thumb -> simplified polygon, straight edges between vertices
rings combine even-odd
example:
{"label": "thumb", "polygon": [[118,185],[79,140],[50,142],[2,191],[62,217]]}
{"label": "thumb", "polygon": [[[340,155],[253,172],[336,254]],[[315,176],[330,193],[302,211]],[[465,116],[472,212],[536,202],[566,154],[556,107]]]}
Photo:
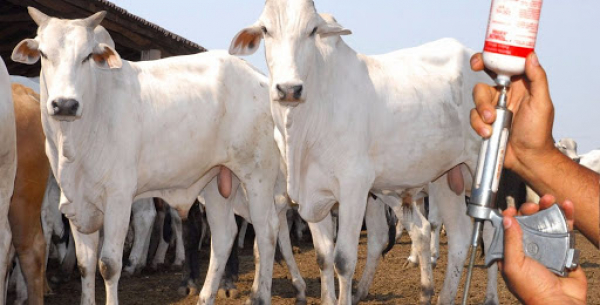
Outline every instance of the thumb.
{"label": "thumb", "polygon": [[504,235],[504,261],[503,263],[505,272],[510,273],[511,271],[515,272],[519,272],[525,261],[525,256],[523,248],[522,231],[515,218],[508,216],[503,217]]}
{"label": "thumb", "polygon": [[546,73],[540,64],[536,53],[532,52],[527,56],[526,62],[525,73],[531,84],[531,94],[536,98],[541,98],[544,100],[549,99],[550,93],[549,95],[548,83]]}

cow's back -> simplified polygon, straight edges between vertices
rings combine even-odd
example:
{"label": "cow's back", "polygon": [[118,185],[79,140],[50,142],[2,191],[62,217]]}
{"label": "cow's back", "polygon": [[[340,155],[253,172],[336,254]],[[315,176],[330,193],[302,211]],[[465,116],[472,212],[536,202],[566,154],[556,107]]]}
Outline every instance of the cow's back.
{"label": "cow's back", "polygon": [[142,192],[152,189],[165,187],[175,181],[179,181],[179,187],[184,188],[215,164],[224,163],[234,159],[240,162],[251,161],[251,152],[257,149],[257,141],[263,141],[267,134],[272,142],[273,125],[270,111],[266,78],[245,62],[224,52],[206,52],[194,55],[174,57],[165,60],[132,64],[133,68],[137,69],[140,89],[139,98],[142,142],[138,171],[139,185],[143,186]]}
{"label": "cow's back", "polygon": [[[380,175],[392,180],[412,179],[414,181],[431,179],[432,174],[435,178],[459,163],[468,162],[471,166],[476,160],[478,138],[469,126],[469,112],[473,106],[471,90],[477,82],[491,82],[490,78],[485,74],[472,72],[468,63],[472,52],[454,39],[442,39],[418,47],[406,49],[387,54],[367,57],[360,55],[366,64],[377,101],[370,109],[370,123],[375,134],[370,138],[383,139],[375,148],[370,151]],[[406,177],[407,173],[415,174],[412,178]],[[393,173],[403,173],[403,178]],[[393,150],[396,154],[388,154]]]}

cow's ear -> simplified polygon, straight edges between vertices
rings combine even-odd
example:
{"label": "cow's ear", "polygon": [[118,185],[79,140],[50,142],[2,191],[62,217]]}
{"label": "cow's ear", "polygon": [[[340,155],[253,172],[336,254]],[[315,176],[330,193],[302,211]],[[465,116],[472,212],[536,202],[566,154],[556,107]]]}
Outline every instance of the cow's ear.
{"label": "cow's ear", "polygon": [[39,50],[39,45],[37,41],[33,39],[25,39],[20,42],[13,50],[11,57],[13,61],[17,62],[31,65],[36,63],[40,58],[41,54]]}
{"label": "cow's ear", "polygon": [[246,28],[240,31],[233,39],[229,48],[229,54],[234,55],[250,55],[254,53],[259,48],[260,42],[263,37],[263,33],[261,27],[255,25]]}
{"label": "cow's ear", "polygon": [[93,52],[92,57],[95,63],[99,68],[108,69],[118,69],[122,67],[122,60],[119,54],[111,47],[103,43],[99,43]]}
{"label": "cow's ear", "polygon": [[338,35],[348,35],[353,33],[349,29],[345,28],[339,24],[335,18],[329,14],[324,13],[320,14],[322,21],[317,30],[317,34],[322,38],[330,36]]}

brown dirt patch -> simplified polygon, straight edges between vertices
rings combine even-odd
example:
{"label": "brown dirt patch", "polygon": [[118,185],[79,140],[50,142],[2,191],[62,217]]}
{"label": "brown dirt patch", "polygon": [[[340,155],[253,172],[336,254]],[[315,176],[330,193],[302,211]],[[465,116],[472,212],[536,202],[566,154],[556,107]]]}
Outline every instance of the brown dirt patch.
{"label": "brown dirt patch", "polygon": [[[406,233],[401,240],[386,256],[379,268],[367,299],[363,304],[418,304],[420,288],[419,281],[420,275],[418,269],[402,269],[410,250],[410,241]],[[189,305],[196,304],[198,296],[181,297],[176,292],[181,279],[181,272],[165,271],[151,274],[145,273],[138,277],[121,279],[119,293],[121,304],[168,304]],[[303,242],[294,247],[296,261],[307,284],[308,304],[320,304],[320,292],[319,273],[312,244],[308,242]],[[577,237],[578,247],[581,251],[581,262],[588,278],[588,304],[600,304],[600,252],[579,233]],[[236,300],[217,299],[217,304],[241,304],[250,294],[254,269],[251,247],[249,240],[244,250],[240,252],[240,278],[237,284],[243,298]],[[275,265],[273,284],[273,304],[294,304],[294,292],[285,263]],[[80,284],[78,279],[55,288],[53,294],[46,298],[46,304],[78,304],[80,297]],[[480,257],[476,263],[472,282],[470,304],[481,304],[485,297],[486,272],[482,265],[484,260]],[[437,267],[434,271],[435,281],[434,303],[443,283],[443,276],[446,266],[447,245],[446,238],[442,236],[440,258]],[[359,260],[355,277],[355,284],[360,277],[366,258],[366,235],[364,231],[360,239]],[[518,304],[517,300],[507,290],[503,280],[499,278],[499,290],[500,304]],[[101,277],[96,278],[96,298],[98,304],[104,304],[104,289]],[[208,251],[201,251],[201,274],[205,274],[208,264]],[[459,293],[461,297],[464,277],[464,271]],[[457,302],[461,301],[459,296]]]}

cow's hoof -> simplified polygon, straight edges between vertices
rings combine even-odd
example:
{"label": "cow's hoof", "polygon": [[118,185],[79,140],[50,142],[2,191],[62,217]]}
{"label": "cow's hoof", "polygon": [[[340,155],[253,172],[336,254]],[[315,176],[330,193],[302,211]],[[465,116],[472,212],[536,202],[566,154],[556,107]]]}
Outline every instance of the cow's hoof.
{"label": "cow's hoof", "polygon": [[247,305],[262,305],[266,304],[264,300],[260,298],[254,297],[250,299],[249,299],[244,303]]}
{"label": "cow's hoof", "polygon": [[189,291],[188,287],[183,286],[179,286],[177,291],[178,295],[182,296],[184,297],[188,295]]}
{"label": "cow's hoof", "polygon": [[133,277],[134,273],[133,271],[127,270],[123,270],[122,275],[121,273],[121,278],[129,278]]}
{"label": "cow's hoof", "polygon": [[237,299],[241,296],[240,295],[239,291],[235,288],[230,289],[226,289],[220,288],[217,293],[217,297],[219,298],[226,299]]}
{"label": "cow's hoof", "polygon": [[16,305],[25,305],[27,301],[27,299],[16,299],[13,304]]}
{"label": "cow's hoof", "polygon": [[413,262],[409,260],[408,260],[404,263],[403,268],[404,269],[409,269],[418,267],[418,264]]}
{"label": "cow's hoof", "polygon": [[191,296],[197,296],[199,293],[198,289],[194,287],[189,287],[188,290],[188,294],[186,295]]}
{"label": "cow's hoof", "polygon": [[437,264],[437,259],[432,258],[431,261],[431,268],[434,269],[436,268]]}
{"label": "cow's hoof", "polygon": [[296,299],[295,304],[296,305],[307,305],[307,300],[305,299]]}
{"label": "cow's hoof", "polygon": [[164,272],[169,270],[166,264],[162,263],[158,263],[160,264],[155,264],[151,266],[151,270],[152,269],[156,272]]}
{"label": "cow's hoof", "polygon": [[499,303],[498,297],[497,295],[489,294],[487,294],[484,303],[484,305],[498,305]]}
{"label": "cow's hoof", "polygon": [[170,266],[170,271],[172,271],[179,272],[183,270],[183,265],[178,264],[174,264]]}

